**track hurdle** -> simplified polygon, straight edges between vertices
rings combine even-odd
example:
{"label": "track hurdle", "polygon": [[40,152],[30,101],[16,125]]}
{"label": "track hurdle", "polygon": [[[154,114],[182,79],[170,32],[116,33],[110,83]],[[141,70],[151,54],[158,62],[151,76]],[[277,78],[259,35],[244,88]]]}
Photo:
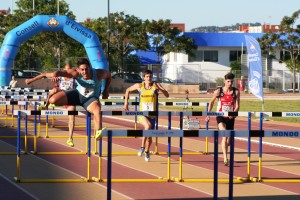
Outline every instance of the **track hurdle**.
{"label": "track hurdle", "polygon": [[[214,199],[217,199],[218,194],[217,185],[219,181],[218,178],[218,139],[216,138],[223,136],[234,136],[234,131],[229,131],[203,130],[143,130],[145,131],[137,130],[105,130],[102,135],[108,137],[108,145],[107,149],[108,155],[107,180],[103,179],[99,181],[107,182],[107,189],[108,193],[111,193],[111,182],[136,182],[144,180],[135,179],[128,180],[126,179],[116,179],[112,178],[111,174],[112,174],[111,168],[112,164],[111,165],[112,159],[112,144],[111,146],[113,136],[120,136],[153,137],[215,137],[214,143],[215,147],[214,158],[214,179],[210,182],[214,182]],[[163,179],[145,180],[143,182],[149,181],[153,182],[160,181],[158,182],[165,181],[169,182],[168,178]],[[249,131],[239,131],[238,135],[244,137],[249,135]],[[233,186],[230,190],[229,195],[233,195]],[[233,181],[228,180],[229,185],[233,185]],[[233,172],[229,175],[233,177]],[[232,156],[232,163],[234,159]],[[97,181],[98,179],[93,178]],[[232,200],[232,196],[230,196]],[[221,134],[218,133],[221,132]],[[167,169],[170,170],[170,168]]]}
{"label": "track hurdle", "polygon": [[[8,120],[11,120],[11,127],[14,127],[14,117],[13,113],[14,109],[14,106],[17,105],[21,106],[21,105],[25,107],[28,103],[29,102],[23,101],[16,101],[13,99],[9,101],[0,101],[0,105],[5,105],[6,107],[5,112],[5,116],[4,121],[5,119],[5,123],[4,127],[7,127],[8,123]],[[11,114],[8,113],[8,106],[11,106],[12,109]],[[8,117],[8,115],[11,115],[11,117]],[[0,119],[4,119],[2,118],[0,118]]]}
{"label": "track hurdle", "polygon": [[[187,109],[188,107],[197,106],[205,107],[206,108],[206,112],[208,112],[208,103],[198,102],[159,102],[159,105],[168,106],[184,106],[184,109]],[[201,154],[208,154],[208,138],[205,138],[205,151],[199,152],[182,152],[182,154],[188,154],[192,155],[197,154],[203,155]],[[205,125],[206,130],[208,130],[209,126],[209,122],[206,122]],[[184,129],[183,125],[179,127],[182,131]],[[180,143],[182,143],[182,138],[180,138]],[[182,121],[183,121],[183,118],[179,119]],[[184,115],[187,117],[190,117],[188,116]],[[185,112],[187,112],[186,110]],[[160,154],[162,154],[161,152]]]}
{"label": "track hurdle", "polygon": [[[37,138],[39,138],[40,137],[38,131],[39,133],[39,123],[37,117],[38,116],[49,116],[54,115],[58,116],[79,115],[86,116],[86,113],[88,112],[69,111],[60,111],[44,110],[40,111],[32,110],[25,110],[21,112],[24,114],[25,114],[25,121],[26,119],[26,115],[34,115],[34,126],[33,145],[33,150],[30,152],[33,154],[53,155],[61,154],[62,155],[67,155],[86,154],[87,152],[88,151],[82,152],[84,151],[76,152],[78,151],[62,152],[55,152],[57,151],[51,152],[42,152],[37,150]],[[88,150],[88,139],[87,135],[85,136],[81,136],[81,138],[85,138],[86,140],[86,145]],[[16,115],[18,114],[18,110],[14,110],[14,115]]]}
{"label": "track hurdle", "polygon": [[[194,102],[158,102],[158,105],[167,106],[205,106],[207,111],[208,105],[208,103]],[[206,138],[205,144],[205,151],[203,152],[183,152],[183,154],[207,154],[208,152],[208,138]],[[155,143],[155,150],[150,152],[152,153],[150,154],[158,154],[165,155],[168,153],[166,152],[159,152],[158,149],[158,138],[156,138]],[[122,102],[101,102],[101,105],[124,105],[124,103]],[[135,106],[135,111],[133,112],[137,112],[136,110],[136,106],[139,105],[139,102],[137,102],[137,96],[136,98],[135,96],[136,100],[135,102],[128,102]],[[112,96],[111,99],[124,99],[124,96]],[[137,115],[134,115],[135,119],[135,131],[136,129],[136,121]],[[97,143],[95,143],[95,153],[97,152],[96,149],[97,149],[96,147]],[[208,122],[206,122],[206,129],[208,129]],[[156,127],[158,124],[159,123],[156,123]],[[174,152],[171,153],[174,154]],[[116,153],[115,151],[114,154]]]}
{"label": "track hurdle", "polygon": [[[262,156],[263,152],[262,151],[262,137],[260,137],[259,140],[259,156],[258,173],[257,178],[253,177],[251,180],[253,181],[269,183],[300,183],[300,178],[291,179],[285,178],[265,178],[267,177],[262,178],[262,162],[263,164]],[[300,117],[300,112],[256,112],[254,116],[259,117],[260,121],[260,130],[263,130],[263,120],[267,117]],[[299,137],[300,135],[300,131],[298,130],[284,130],[280,131],[272,131],[272,133],[269,133],[270,136],[275,137]]]}
{"label": "track hurdle", "polygon": [[[187,112],[186,115],[191,116],[245,116],[252,115],[252,113],[244,112]],[[182,143],[183,142],[180,142],[180,146],[179,169],[179,174],[178,178],[174,178],[175,181],[184,182],[213,182],[213,179],[209,179],[205,178],[204,179],[192,178],[183,178],[183,172],[182,174],[183,167],[182,156],[183,158],[182,148],[183,150]],[[234,180],[232,180],[233,182],[238,183],[245,182],[245,180],[239,177]],[[218,182],[228,183],[231,180],[227,179],[218,179]],[[225,137],[224,134],[230,134],[232,140],[232,132],[229,132],[229,130],[223,134],[222,138],[223,137]],[[197,135],[197,132],[195,132],[195,137],[203,137],[202,135],[200,136]],[[230,162],[232,160],[234,155],[230,155]],[[183,116],[183,113],[180,113],[180,117],[182,120]],[[230,163],[231,164],[230,166],[230,170],[234,170],[231,167],[232,165],[233,167],[233,163]],[[230,149],[230,153],[235,151],[233,150],[235,149]],[[180,129],[182,130],[182,122],[180,125]],[[216,144],[215,143],[215,148],[218,141],[214,141]],[[231,140],[232,144],[235,142]],[[235,146],[231,145],[231,148]],[[216,149],[213,151],[216,152]],[[206,131],[208,131],[207,128]],[[221,132],[220,130],[219,133]]]}
{"label": "track hurdle", "polygon": [[[22,114],[28,115],[28,112],[20,111],[15,111],[16,114],[17,112],[18,118],[18,125],[17,136],[18,134],[17,141],[17,174],[14,178],[16,182],[29,183],[69,183],[86,182],[91,181],[90,173],[91,163],[90,165],[91,160],[90,155],[91,157],[91,141],[90,137],[91,127],[91,116],[88,112],[86,120],[87,126],[86,130],[88,141],[87,147],[88,145],[87,160],[87,177],[82,177],[78,179],[22,179],[21,176],[21,160],[20,155],[21,155],[20,134],[21,130],[20,128],[21,118]],[[36,111],[32,112],[31,110],[30,114],[40,114],[36,112],[42,112],[40,111]]]}
{"label": "track hurdle", "polygon": [[[5,119],[6,121],[5,126],[7,126],[7,120],[11,120],[11,127],[15,126],[14,125],[14,117],[13,113],[14,107],[15,105],[19,105],[19,110],[21,105],[23,105],[25,108],[25,100],[29,100],[32,99],[37,101],[41,101],[41,96],[36,95],[34,96],[14,96],[0,95],[0,98],[4,98],[6,100],[4,101],[0,101],[0,105],[5,105]],[[12,112],[11,113],[11,118],[7,118],[8,114],[8,105],[11,105]],[[2,113],[3,115],[3,111],[2,109]]]}

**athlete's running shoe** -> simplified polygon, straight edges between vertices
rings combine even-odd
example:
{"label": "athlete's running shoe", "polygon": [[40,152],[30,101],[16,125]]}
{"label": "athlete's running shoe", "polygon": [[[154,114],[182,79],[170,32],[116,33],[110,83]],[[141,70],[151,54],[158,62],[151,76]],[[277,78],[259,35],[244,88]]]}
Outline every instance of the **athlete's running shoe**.
{"label": "athlete's running shoe", "polygon": [[37,107],[38,112],[39,111],[47,109],[46,108],[46,106],[45,105],[41,105]]}
{"label": "athlete's running shoe", "polygon": [[142,146],[138,152],[138,156],[141,157],[145,150],[144,146],[143,148]]}
{"label": "athlete's running shoe", "polygon": [[228,160],[227,158],[225,161],[224,159],[224,166],[228,166],[229,165]]}
{"label": "athlete's running shoe", "polygon": [[74,147],[74,144],[72,139],[68,139],[67,142],[68,145],[72,147]]}
{"label": "athlete's running shoe", "polygon": [[56,107],[55,104],[49,104],[49,108],[55,108]]}
{"label": "athlete's running shoe", "polygon": [[100,140],[100,139],[102,136],[102,131],[106,129],[106,127],[102,128],[101,130],[97,130],[95,134],[95,138],[96,140]]}
{"label": "athlete's running shoe", "polygon": [[150,161],[150,152],[145,152],[145,161],[148,162]]}

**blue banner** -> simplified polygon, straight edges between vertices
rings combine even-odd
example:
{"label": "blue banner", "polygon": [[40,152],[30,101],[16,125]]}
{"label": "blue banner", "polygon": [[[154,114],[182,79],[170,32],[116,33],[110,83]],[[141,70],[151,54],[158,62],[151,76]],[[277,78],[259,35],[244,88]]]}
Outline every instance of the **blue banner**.
{"label": "blue banner", "polygon": [[252,93],[262,101],[264,97],[263,92],[263,84],[262,67],[261,54],[261,50],[259,44],[255,38],[251,36],[247,35],[245,35],[245,39],[246,43],[247,51],[249,65],[248,78],[248,86],[251,93]]}

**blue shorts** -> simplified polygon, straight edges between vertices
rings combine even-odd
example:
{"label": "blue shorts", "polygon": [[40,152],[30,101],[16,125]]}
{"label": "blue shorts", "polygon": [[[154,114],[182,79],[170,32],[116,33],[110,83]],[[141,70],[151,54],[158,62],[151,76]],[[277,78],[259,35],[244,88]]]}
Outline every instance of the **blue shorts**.
{"label": "blue shorts", "polygon": [[68,100],[68,105],[75,105],[73,106],[79,105],[83,107],[87,110],[87,108],[92,102],[97,101],[99,102],[99,98],[98,100],[97,98],[92,96],[93,97],[85,97],[78,92],[78,90],[74,89],[72,90],[64,91],[67,96]]}

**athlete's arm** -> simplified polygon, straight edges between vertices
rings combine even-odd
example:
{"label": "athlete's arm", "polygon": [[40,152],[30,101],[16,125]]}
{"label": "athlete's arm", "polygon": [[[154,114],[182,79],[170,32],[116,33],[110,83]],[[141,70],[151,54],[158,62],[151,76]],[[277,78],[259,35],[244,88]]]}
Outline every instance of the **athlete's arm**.
{"label": "athlete's arm", "polygon": [[[216,100],[220,93],[220,90],[218,89],[214,91],[213,96],[210,101],[208,107],[208,112],[211,112],[214,105],[215,100]],[[210,116],[207,116],[205,120],[208,121],[210,120]]]}
{"label": "athlete's arm", "polygon": [[107,70],[101,69],[97,69],[96,71],[98,79],[99,80],[105,79],[106,80],[105,85],[104,91],[102,93],[102,97],[103,99],[107,99],[109,95],[108,90],[109,92],[109,87],[111,83],[111,78],[112,80],[110,72]]}
{"label": "athlete's arm", "polygon": [[233,111],[236,112],[240,111],[239,110],[240,104],[240,92],[237,88],[236,90],[236,95],[235,106]]}
{"label": "athlete's arm", "polygon": [[59,78],[60,77],[64,77],[73,78],[77,79],[79,76],[79,72],[75,71],[77,70],[72,69],[69,69],[65,70],[57,71],[53,72],[51,80],[52,82],[56,82]]}
{"label": "athlete's arm", "polygon": [[34,82],[43,78],[51,78],[53,74],[52,72],[47,72],[45,73],[44,73],[34,77],[35,78],[27,79],[25,81],[26,85],[28,85]]}
{"label": "athlete's arm", "polygon": [[154,85],[155,83],[155,87],[159,90],[157,91],[161,91],[164,95],[164,96],[168,98],[169,96],[168,90],[167,92],[160,83],[155,82]]}
{"label": "athlete's arm", "polygon": [[133,85],[126,89],[125,96],[124,105],[123,109],[126,110],[128,110],[128,101],[130,92],[140,89],[142,84],[141,83],[137,83]]}

